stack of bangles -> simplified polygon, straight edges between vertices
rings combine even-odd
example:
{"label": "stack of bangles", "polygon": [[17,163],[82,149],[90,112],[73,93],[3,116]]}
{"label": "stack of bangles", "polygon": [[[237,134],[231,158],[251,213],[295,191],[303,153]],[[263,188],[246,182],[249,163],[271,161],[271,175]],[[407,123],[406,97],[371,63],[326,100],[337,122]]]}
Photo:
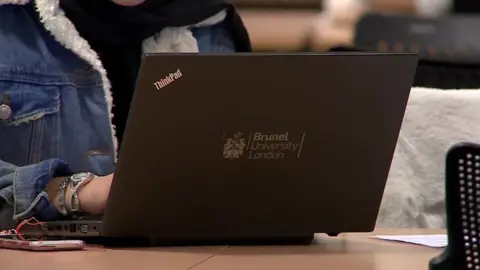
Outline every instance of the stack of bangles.
{"label": "stack of bangles", "polygon": [[79,215],[81,212],[80,204],[78,194],[79,189],[87,184],[91,181],[97,176],[95,174],[87,172],[81,172],[68,177],[63,178],[60,184],[59,189],[59,212],[63,215]]}

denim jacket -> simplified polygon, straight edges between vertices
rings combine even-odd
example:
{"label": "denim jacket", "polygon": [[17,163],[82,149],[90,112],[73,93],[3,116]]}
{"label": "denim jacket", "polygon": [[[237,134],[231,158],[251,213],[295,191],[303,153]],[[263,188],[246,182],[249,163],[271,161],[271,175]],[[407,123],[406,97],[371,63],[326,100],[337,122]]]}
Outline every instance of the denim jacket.
{"label": "denim jacket", "polygon": [[[96,54],[85,40],[80,37],[74,26],[65,16],[58,6],[58,0],[36,0],[31,3],[27,0],[0,0],[0,209],[10,208],[14,215],[11,220],[18,221],[34,216],[45,220],[58,218],[58,213],[49,202],[47,194],[43,190],[52,177],[86,171],[101,175],[111,174],[114,170],[116,161],[116,142],[111,112],[112,102],[109,82],[104,69]],[[196,25],[164,29],[161,33],[144,41],[143,48],[145,52],[191,52],[234,51],[234,44],[220,24],[226,14],[222,12]],[[35,8],[40,17],[40,21],[34,15]]]}

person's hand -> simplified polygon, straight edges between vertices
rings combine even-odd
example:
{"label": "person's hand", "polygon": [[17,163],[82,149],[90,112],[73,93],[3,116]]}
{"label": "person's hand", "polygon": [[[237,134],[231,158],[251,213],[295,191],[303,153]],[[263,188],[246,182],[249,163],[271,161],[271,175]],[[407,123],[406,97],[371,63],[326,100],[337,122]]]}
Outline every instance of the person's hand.
{"label": "person's hand", "polygon": [[[112,182],[113,174],[105,176],[97,176],[84,186],[81,187],[76,191],[79,198],[80,210],[86,213],[95,215],[102,214],[104,212],[109,194],[110,188]],[[59,192],[59,188],[65,177],[58,177],[53,179],[46,185],[45,191],[48,195],[50,201],[59,212],[61,208],[59,201],[60,196]],[[67,189],[65,195],[66,198],[71,197],[71,189]]]}
{"label": "person's hand", "polygon": [[105,176],[98,176],[81,188],[77,192],[79,199],[80,205],[80,209],[84,212],[90,214],[96,215],[103,214],[105,209],[113,177],[113,174]]}

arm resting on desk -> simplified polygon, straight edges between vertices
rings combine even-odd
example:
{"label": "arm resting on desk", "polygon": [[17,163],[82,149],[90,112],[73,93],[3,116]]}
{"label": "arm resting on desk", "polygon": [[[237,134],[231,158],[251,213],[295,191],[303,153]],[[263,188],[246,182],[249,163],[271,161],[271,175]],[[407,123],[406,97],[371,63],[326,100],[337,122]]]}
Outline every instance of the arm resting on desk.
{"label": "arm resting on desk", "polygon": [[[8,224],[14,221],[20,221],[30,217],[34,216],[40,219],[48,220],[57,218],[59,214],[56,209],[50,202],[47,192],[44,191],[48,183],[56,176],[66,175],[70,173],[67,164],[61,160],[57,159],[50,159],[34,164],[20,167],[0,160],[0,207],[1,211],[0,216],[0,224]],[[4,220],[7,212],[12,213],[8,220]]]}

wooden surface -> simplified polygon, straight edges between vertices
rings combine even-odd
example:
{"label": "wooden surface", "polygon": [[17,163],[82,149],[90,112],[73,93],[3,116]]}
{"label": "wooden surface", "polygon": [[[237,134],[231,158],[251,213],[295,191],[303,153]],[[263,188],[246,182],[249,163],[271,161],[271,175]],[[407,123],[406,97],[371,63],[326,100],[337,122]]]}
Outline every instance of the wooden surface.
{"label": "wooden surface", "polygon": [[239,10],[239,13],[242,18],[249,33],[254,49],[257,50],[294,51],[300,49],[304,44],[307,38],[308,32],[318,13],[317,11],[301,10],[272,10],[255,9],[251,10]]}
{"label": "wooden surface", "polygon": [[371,10],[382,12],[406,13],[414,13],[416,12],[416,8],[415,1],[417,0],[371,0]]}
{"label": "wooden surface", "polygon": [[341,19],[343,20],[335,20],[327,14],[319,13],[315,11],[298,10],[294,11],[282,10],[240,10],[239,13],[248,29],[252,44],[254,49],[258,51],[297,51],[305,48],[307,44],[315,51],[322,51],[327,50],[333,46],[350,44],[353,37],[353,28],[356,21],[359,16],[358,12],[353,12],[347,17]]}
{"label": "wooden surface", "polygon": [[[21,270],[25,269],[48,270],[163,270],[270,270],[404,270],[425,270],[431,258],[440,254],[442,250],[438,249],[385,241],[368,238],[369,234],[346,234],[335,238],[330,238],[324,235],[317,235],[311,246],[264,246],[248,247],[244,246],[222,247],[192,247],[156,248],[105,250],[100,248],[92,248],[84,251],[39,253],[29,252],[0,250],[1,270]],[[444,232],[437,230],[378,230],[373,234],[435,234]]]}

